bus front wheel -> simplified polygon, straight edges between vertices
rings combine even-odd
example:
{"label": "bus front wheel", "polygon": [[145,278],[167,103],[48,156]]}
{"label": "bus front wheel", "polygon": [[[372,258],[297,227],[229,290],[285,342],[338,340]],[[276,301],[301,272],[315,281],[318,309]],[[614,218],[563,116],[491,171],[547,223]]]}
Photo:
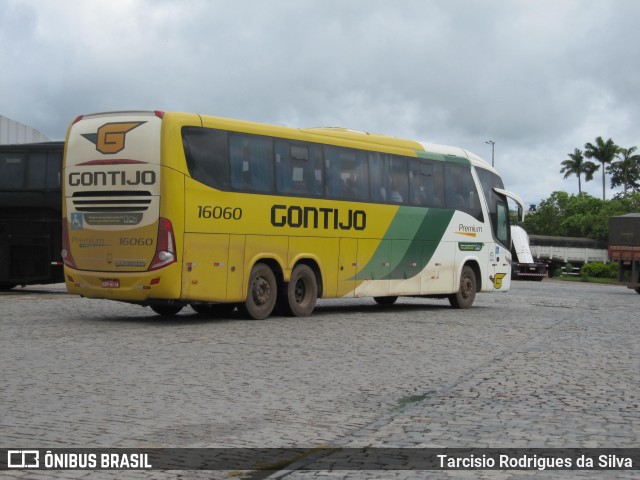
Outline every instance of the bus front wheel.
{"label": "bus front wheel", "polygon": [[449,296],[449,301],[452,307],[460,309],[469,308],[471,307],[475,299],[476,293],[476,276],[474,271],[470,266],[466,265],[462,269],[459,288],[458,292],[454,293]]}
{"label": "bus front wheel", "polygon": [[267,318],[273,312],[277,297],[277,284],[275,276],[273,272],[269,266],[263,263],[258,263],[252,269],[248,284],[247,300],[239,306],[244,315],[250,318],[258,320]]}
{"label": "bus front wheel", "polygon": [[393,305],[397,300],[399,296],[380,296],[376,297],[372,297],[377,304],[385,306]]}
{"label": "bus front wheel", "polygon": [[316,277],[314,272],[308,265],[300,264],[293,269],[289,283],[285,287],[283,297],[279,303],[279,307],[286,315],[300,317],[305,317],[311,315],[315,307],[318,291],[318,287]]}

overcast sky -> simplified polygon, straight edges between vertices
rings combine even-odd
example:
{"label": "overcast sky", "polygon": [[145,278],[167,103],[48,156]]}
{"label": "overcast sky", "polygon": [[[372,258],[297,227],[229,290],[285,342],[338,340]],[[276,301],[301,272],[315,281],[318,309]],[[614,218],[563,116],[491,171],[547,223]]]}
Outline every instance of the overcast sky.
{"label": "overcast sky", "polygon": [[[577,194],[577,178],[563,179],[559,171],[568,153],[601,135],[624,147],[640,144],[640,0],[398,0],[394,1],[358,0],[106,0],[0,0],[0,114],[39,130],[52,139],[63,139],[69,122],[79,114],[122,109],[144,109],[194,112],[297,127],[339,126],[465,148],[491,162],[491,148],[485,141],[495,140],[495,165],[503,177],[507,188],[519,194],[527,204],[536,204],[557,189]],[[585,191],[601,197],[600,171]]]}

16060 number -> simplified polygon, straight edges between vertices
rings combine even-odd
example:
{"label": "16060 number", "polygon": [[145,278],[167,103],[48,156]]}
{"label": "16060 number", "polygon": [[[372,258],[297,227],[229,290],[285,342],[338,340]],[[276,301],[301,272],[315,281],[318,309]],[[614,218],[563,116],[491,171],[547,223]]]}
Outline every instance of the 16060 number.
{"label": "16060 number", "polygon": [[243,212],[241,208],[237,207],[204,206],[198,206],[198,218],[210,218],[214,219],[237,220],[241,220]]}

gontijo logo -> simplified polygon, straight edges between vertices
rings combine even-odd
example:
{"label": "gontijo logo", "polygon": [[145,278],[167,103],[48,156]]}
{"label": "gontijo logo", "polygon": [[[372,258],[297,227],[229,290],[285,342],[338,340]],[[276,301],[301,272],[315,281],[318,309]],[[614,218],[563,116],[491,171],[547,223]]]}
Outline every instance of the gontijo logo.
{"label": "gontijo logo", "polygon": [[82,134],[83,137],[96,145],[97,151],[104,154],[114,154],[122,151],[125,147],[125,137],[127,133],[146,122],[122,122],[108,123],[101,126],[96,133],[86,134]]}
{"label": "gontijo logo", "polygon": [[503,279],[506,275],[506,273],[496,273],[492,280],[495,288],[498,289],[502,288],[503,284]]}

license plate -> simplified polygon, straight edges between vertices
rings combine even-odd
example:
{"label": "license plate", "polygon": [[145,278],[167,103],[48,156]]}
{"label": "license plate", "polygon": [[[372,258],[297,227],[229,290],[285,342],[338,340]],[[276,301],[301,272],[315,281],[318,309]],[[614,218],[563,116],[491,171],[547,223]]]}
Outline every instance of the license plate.
{"label": "license plate", "polygon": [[120,284],[119,279],[101,279],[101,284],[102,288],[120,288]]}

